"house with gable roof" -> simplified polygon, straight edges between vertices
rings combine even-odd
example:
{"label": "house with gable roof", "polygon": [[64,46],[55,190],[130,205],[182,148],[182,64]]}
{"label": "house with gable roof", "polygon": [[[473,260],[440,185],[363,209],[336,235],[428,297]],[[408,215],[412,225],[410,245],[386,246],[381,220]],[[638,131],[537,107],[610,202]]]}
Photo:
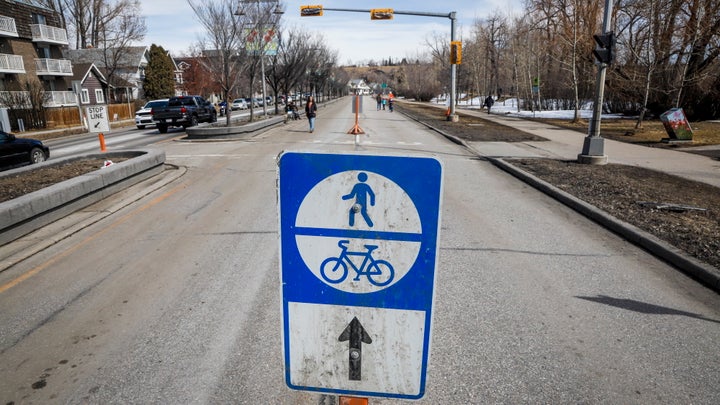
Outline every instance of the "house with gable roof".
{"label": "house with gable roof", "polygon": [[145,67],[148,62],[149,47],[141,46],[136,47],[114,48],[93,48],[66,50],[66,56],[75,64],[95,64],[107,80],[111,90],[108,95],[109,102],[125,102],[143,97],[142,87]]}
{"label": "house with gable roof", "polygon": [[[112,102],[125,102],[144,98],[143,83],[145,76],[145,69],[149,60],[149,46],[137,46],[121,48],[93,48],[70,50],[66,51],[67,56],[74,64],[85,63],[93,63],[99,68],[107,79],[111,90],[109,97]],[[174,68],[176,95],[182,95],[182,71],[171,56]]]}
{"label": "house with gable roof", "polygon": [[92,63],[81,63],[73,65],[74,76],[72,77],[73,83],[77,83],[76,91],[80,94],[80,105],[86,105],[107,104],[107,94],[109,94],[109,85],[107,80],[99,69]]}

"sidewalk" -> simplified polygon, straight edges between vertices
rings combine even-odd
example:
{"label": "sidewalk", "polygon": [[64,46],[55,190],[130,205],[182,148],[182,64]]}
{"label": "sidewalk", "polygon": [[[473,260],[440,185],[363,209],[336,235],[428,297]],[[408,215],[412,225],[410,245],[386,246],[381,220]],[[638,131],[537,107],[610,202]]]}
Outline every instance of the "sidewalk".
{"label": "sidewalk", "polygon": [[[537,121],[526,120],[505,115],[489,114],[485,112],[462,109],[463,113],[483,118],[545,138],[550,141],[509,143],[505,142],[468,142],[480,155],[488,157],[501,157],[505,158],[522,157],[545,157],[568,160],[575,160],[582,151],[585,134]],[[610,163],[638,166],[709,184],[720,188],[720,162],[709,157],[683,151],[683,149],[667,149],[655,148],[605,139],[604,144],[604,151]],[[713,147],[704,146],[703,149],[712,148],[720,149],[720,144]]]}

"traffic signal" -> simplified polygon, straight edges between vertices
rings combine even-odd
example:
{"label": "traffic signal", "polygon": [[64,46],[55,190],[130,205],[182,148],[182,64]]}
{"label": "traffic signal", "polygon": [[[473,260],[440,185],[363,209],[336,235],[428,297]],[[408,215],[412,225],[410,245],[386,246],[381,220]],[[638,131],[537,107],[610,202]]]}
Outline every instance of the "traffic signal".
{"label": "traffic signal", "polygon": [[450,46],[450,63],[453,64],[461,64],[462,60],[462,46],[461,41],[451,41]]}
{"label": "traffic signal", "polygon": [[311,16],[322,16],[323,14],[323,6],[321,5],[306,5],[300,7],[300,14],[302,17]]}
{"label": "traffic signal", "polygon": [[383,9],[371,9],[370,12],[371,20],[389,20],[393,19],[393,14],[394,10],[390,8],[385,8]]}
{"label": "traffic signal", "polygon": [[614,57],[614,49],[616,40],[615,39],[614,32],[611,31],[603,34],[596,34],[592,36],[597,44],[597,47],[592,51],[597,60],[602,63],[609,64],[611,63]]}

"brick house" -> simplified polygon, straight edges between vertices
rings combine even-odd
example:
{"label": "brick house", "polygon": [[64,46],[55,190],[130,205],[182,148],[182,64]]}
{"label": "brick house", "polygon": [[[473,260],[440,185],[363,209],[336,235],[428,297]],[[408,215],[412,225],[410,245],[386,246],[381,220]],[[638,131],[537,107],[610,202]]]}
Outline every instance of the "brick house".
{"label": "brick house", "polygon": [[75,94],[71,90],[70,79],[73,75],[71,61],[63,58],[63,49],[68,46],[67,31],[61,27],[60,16],[52,10],[32,4],[28,1],[14,0],[0,0],[0,105],[7,107],[26,108],[40,104],[44,107],[53,107],[77,105]]}

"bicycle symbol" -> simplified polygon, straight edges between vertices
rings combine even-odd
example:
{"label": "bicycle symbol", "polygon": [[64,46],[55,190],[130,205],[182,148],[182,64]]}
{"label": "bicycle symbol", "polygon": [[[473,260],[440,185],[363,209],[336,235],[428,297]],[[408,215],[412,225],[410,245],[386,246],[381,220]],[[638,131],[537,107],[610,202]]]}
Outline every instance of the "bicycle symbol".
{"label": "bicycle symbol", "polygon": [[[379,247],[375,245],[364,245],[367,250],[366,252],[356,252],[348,251],[347,244],[351,241],[347,240],[339,240],[338,245],[342,250],[338,257],[330,257],[324,260],[320,267],[320,271],[323,278],[328,282],[334,284],[340,283],[346,279],[348,275],[348,263],[355,270],[356,274],[353,281],[359,281],[361,276],[366,276],[369,282],[376,286],[385,286],[392,282],[394,275],[394,268],[390,263],[384,260],[375,260],[372,256],[372,252]],[[364,258],[359,268],[350,260],[350,256],[359,256]]]}

